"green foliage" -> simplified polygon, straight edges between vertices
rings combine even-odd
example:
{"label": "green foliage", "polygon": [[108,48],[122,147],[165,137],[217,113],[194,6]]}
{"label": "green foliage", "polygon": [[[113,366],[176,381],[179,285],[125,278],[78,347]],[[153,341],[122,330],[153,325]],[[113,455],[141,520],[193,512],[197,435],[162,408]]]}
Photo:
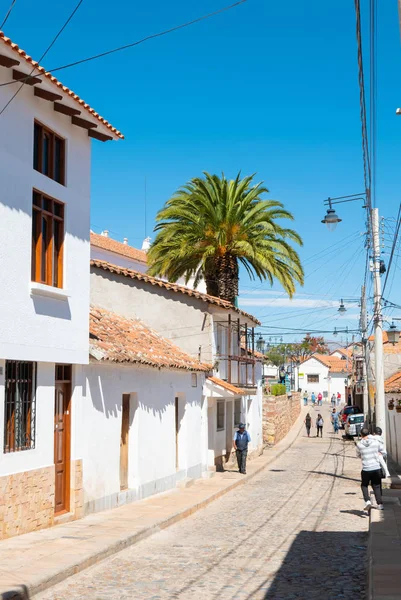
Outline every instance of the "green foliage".
{"label": "green foliage", "polygon": [[302,362],[311,356],[315,353],[324,354],[329,354],[329,349],[323,337],[314,337],[307,334],[303,340],[299,343],[285,344],[285,343],[275,346],[269,350],[266,354],[268,361],[277,366],[283,365],[289,362]]}
{"label": "green foliage", "polygon": [[196,286],[201,279],[205,279],[208,293],[233,302],[238,293],[239,265],[243,265],[251,279],[268,280],[271,285],[276,278],[291,298],[294,294],[296,283],[303,284],[303,271],[298,254],[291,245],[291,241],[302,246],[302,240],[294,230],[283,227],[276,222],[280,219],[294,220],[292,214],[286,210],[280,202],[262,199],[262,195],[269,191],[260,183],[254,184],[252,175],[241,179],[239,173],[235,180],[227,180],[223,173],[221,177],[205,172],[203,178],[194,178],[176,192],[159,212],[155,229],[157,236],[148,253],[149,275],[166,277],[173,282],[184,276],[187,281],[194,276]]}
{"label": "green foliage", "polygon": [[286,394],[286,386],[283,384],[273,384],[271,387],[271,392],[270,390],[271,395],[276,396],[278,396]]}

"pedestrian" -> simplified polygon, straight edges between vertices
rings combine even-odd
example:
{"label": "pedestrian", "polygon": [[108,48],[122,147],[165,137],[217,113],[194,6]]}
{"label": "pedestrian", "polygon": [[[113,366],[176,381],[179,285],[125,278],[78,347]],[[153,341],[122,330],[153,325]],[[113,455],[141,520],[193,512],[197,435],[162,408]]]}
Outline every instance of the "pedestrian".
{"label": "pedestrian", "polygon": [[319,413],[316,420],[317,433],[316,437],[319,437],[319,431],[320,433],[320,437],[322,437],[324,421],[321,414]]}
{"label": "pedestrian", "polygon": [[350,391],[348,394],[348,405],[351,406],[352,404],[352,397]]}
{"label": "pedestrian", "polygon": [[[382,472],[382,479],[390,476],[390,475],[385,458],[387,454],[386,449],[382,435],[382,430],[379,426],[374,428],[374,433],[369,436],[370,438],[374,439],[383,445],[384,449],[384,455],[379,454],[379,461],[381,466]],[[382,480],[380,483],[381,492],[382,490]]]}
{"label": "pedestrian", "polygon": [[309,438],[310,436],[310,432],[312,424],[312,419],[309,413],[309,411],[306,416],[304,421],[306,429],[307,435]]}
{"label": "pedestrian", "polygon": [[365,504],[366,511],[369,512],[372,507],[368,489],[369,483],[372,487],[374,492],[378,510],[383,510],[383,504],[380,486],[381,482],[381,466],[379,460],[379,454],[385,455],[384,445],[376,439],[370,437],[368,428],[363,427],[361,431],[361,440],[357,443],[356,450],[357,456],[362,460],[361,483],[361,487]]}
{"label": "pedestrian", "polygon": [[333,392],[331,399],[332,408],[335,408],[336,404],[336,396]]}
{"label": "pedestrian", "polygon": [[304,402],[304,406],[307,406],[308,402],[308,394],[307,390],[305,390],[303,398]]}
{"label": "pedestrian", "polygon": [[337,394],[337,407],[340,404],[341,400],[341,394],[339,391]]}
{"label": "pedestrian", "polygon": [[318,405],[321,406],[322,406],[322,400],[323,396],[322,396],[321,392],[319,392],[318,397]]}
{"label": "pedestrian", "polygon": [[314,392],[312,392],[311,397],[312,405],[315,406],[316,401],[316,397]]}
{"label": "pedestrian", "polygon": [[331,415],[331,421],[333,425],[333,427],[334,433],[338,434],[339,428],[339,416],[337,412],[336,413],[336,408],[333,408]]}
{"label": "pedestrian", "polygon": [[246,474],[246,462],[248,449],[248,445],[251,440],[249,433],[246,431],[244,423],[240,423],[238,431],[234,433],[233,446],[236,452],[239,473]]}

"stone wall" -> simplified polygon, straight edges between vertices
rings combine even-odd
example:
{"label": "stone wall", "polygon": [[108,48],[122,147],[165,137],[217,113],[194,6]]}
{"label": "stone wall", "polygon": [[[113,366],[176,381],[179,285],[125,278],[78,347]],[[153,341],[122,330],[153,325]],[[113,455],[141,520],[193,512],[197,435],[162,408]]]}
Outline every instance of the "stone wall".
{"label": "stone wall", "polygon": [[0,477],[0,539],[3,539],[52,526],[54,522],[54,465],[36,470],[27,471]]}
{"label": "stone wall", "polygon": [[294,391],[289,399],[288,395],[276,396],[265,395],[263,398],[263,442],[264,446],[276,444],[286,436],[298,417],[301,411],[301,402],[300,393]]}

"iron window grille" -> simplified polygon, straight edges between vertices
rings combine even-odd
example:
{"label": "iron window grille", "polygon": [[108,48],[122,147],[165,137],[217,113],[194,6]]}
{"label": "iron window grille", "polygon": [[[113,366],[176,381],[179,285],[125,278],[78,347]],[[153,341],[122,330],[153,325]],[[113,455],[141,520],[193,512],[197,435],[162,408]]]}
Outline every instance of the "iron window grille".
{"label": "iron window grille", "polygon": [[7,453],[26,450],[35,448],[35,441],[36,433],[35,429],[36,417],[36,363],[31,362],[11,361],[6,361],[5,394],[4,437],[4,452]]}

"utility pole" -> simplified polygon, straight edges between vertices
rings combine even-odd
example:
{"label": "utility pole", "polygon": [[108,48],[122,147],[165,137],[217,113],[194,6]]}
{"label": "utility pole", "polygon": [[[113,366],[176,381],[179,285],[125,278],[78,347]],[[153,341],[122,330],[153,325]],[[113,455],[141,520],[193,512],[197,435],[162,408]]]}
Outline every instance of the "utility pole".
{"label": "utility pole", "polygon": [[377,208],[371,208],[371,219],[373,243],[373,268],[374,290],[374,319],[375,341],[375,384],[376,390],[375,417],[375,424],[382,429],[382,435],[385,445],[386,443],[385,395],[384,390],[384,371],[383,348],[383,337],[382,298],[380,272],[380,247],[379,224],[379,214]]}
{"label": "utility pole", "polygon": [[361,289],[361,309],[360,326],[362,334],[362,338],[363,360],[362,364],[363,374],[363,411],[365,415],[368,415],[369,424],[371,420],[369,398],[369,392],[367,370],[368,357],[367,350],[367,318],[366,295],[366,290],[364,284]]}

